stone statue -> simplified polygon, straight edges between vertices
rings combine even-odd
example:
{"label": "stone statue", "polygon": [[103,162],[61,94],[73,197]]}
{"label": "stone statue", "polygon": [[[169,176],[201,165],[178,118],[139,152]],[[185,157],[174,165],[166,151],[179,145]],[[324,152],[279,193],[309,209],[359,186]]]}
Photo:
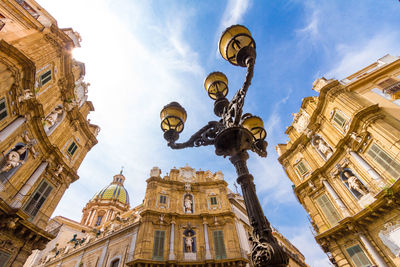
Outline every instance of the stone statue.
{"label": "stone statue", "polygon": [[24,134],[23,132],[22,137],[25,143],[26,143],[26,147],[31,151],[34,158],[36,158],[39,154],[39,152],[37,152],[34,146],[37,144],[37,140],[29,137],[28,131],[24,131]]}
{"label": "stone statue", "polygon": [[333,151],[329,146],[320,136],[316,135],[314,135],[312,139],[312,143],[315,148],[322,154],[325,159],[326,160],[327,160],[332,156],[333,152]]}
{"label": "stone statue", "polygon": [[185,252],[193,252],[193,243],[194,241],[189,232],[187,237],[185,237]]}
{"label": "stone statue", "polygon": [[343,173],[344,176],[347,180],[348,185],[350,190],[353,190],[357,192],[363,196],[369,193],[368,189],[352,172],[348,170],[345,170]]}
{"label": "stone statue", "polygon": [[190,183],[186,183],[185,186],[185,191],[191,191],[191,187]]}
{"label": "stone statue", "polygon": [[56,168],[53,169],[54,173],[54,175],[58,177],[62,172],[63,170],[63,165],[59,164],[58,164]]}
{"label": "stone statue", "polygon": [[4,166],[2,167],[0,172],[2,173],[10,171],[11,169],[20,165],[23,163],[23,160],[21,160],[21,155],[26,152],[26,146],[24,146],[15,151],[13,150],[9,152],[6,156],[6,161]]}
{"label": "stone statue", "polygon": [[48,128],[56,124],[58,116],[63,113],[63,108],[61,106],[57,106],[45,119],[45,126]]}
{"label": "stone statue", "polygon": [[185,198],[184,202],[185,212],[186,213],[192,213],[192,201],[190,195],[187,195]]}

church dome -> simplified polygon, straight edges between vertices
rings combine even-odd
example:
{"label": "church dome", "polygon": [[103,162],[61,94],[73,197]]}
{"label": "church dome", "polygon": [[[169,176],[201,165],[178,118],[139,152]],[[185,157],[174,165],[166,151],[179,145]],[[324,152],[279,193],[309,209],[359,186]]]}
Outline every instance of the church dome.
{"label": "church dome", "polygon": [[122,174],[114,175],[114,179],[112,183],[98,192],[92,199],[92,201],[95,200],[115,200],[125,205],[129,204],[129,196],[127,190],[124,188],[123,183],[125,179],[125,178]]}

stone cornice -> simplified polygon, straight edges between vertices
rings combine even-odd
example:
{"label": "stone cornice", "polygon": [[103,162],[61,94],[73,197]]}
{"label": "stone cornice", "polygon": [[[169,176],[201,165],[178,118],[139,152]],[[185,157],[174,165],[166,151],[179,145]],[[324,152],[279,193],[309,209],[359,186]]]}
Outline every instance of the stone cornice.
{"label": "stone cornice", "polygon": [[[153,182],[157,182],[163,184],[172,185],[176,185],[183,186],[187,183],[186,182],[174,180],[167,180],[160,177],[151,177],[146,180],[147,183]],[[210,181],[194,182],[189,183],[193,186],[209,186],[222,185],[226,186],[228,185],[226,181],[224,180],[214,180]]]}

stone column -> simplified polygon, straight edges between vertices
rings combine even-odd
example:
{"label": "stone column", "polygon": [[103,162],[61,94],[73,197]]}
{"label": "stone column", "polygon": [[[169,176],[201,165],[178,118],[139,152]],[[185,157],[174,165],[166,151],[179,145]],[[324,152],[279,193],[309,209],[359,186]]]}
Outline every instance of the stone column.
{"label": "stone column", "polygon": [[379,267],[388,267],[388,266],[385,261],[378,252],[368,239],[363,233],[359,233],[359,236],[361,241],[364,245],[372,257]]}
{"label": "stone column", "polygon": [[16,119],[7,126],[2,130],[0,132],[0,142],[4,141],[7,137],[8,137],[23,124],[26,120],[24,117],[19,117]]}
{"label": "stone column", "polygon": [[350,151],[349,153],[359,164],[362,168],[366,170],[375,181],[380,188],[384,187],[385,185],[383,178],[367,163],[364,159],[355,152],[354,151]]}
{"label": "stone column", "polygon": [[174,234],[175,222],[173,219],[171,222],[170,239],[170,247],[169,256],[169,260],[175,260],[174,247]]}
{"label": "stone column", "polygon": [[90,218],[92,215],[94,211],[95,210],[91,210],[88,215],[84,223],[86,225],[88,225],[88,223],[90,219]]}
{"label": "stone column", "polygon": [[209,240],[207,227],[207,223],[205,220],[203,223],[204,232],[205,246],[205,256],[206,260],[210,259],[212,258],[209,245]]}
{"label": "stone column", "polygon": [[100,258],[98,264],[98,266],[103,266],[103,263],[107,252],[108,246],[110,240],[108,238],[104,245]]}
{"label": "stone column", "polygon": [[133,260],[137,237],[137,230],[133,230],[135,231],[132,235],[131,243],[130,244],[128,254],[128,261],[129,261]]}
{"label": "stone column", "polygon": [[82,251],[78,258],[77,262],[75,266],[75,267],[79,267],[83,256],[84,255],[84,251]]}
{"label": "stone column", "polygon": [[339,207],[342,213],[343,217],[347,217],[350,216],[349,210],[347,208],[339,197],[336,193],[335,191],[326,179],[323,179],[322,182],[328,192],[332,197],[335,201],[336,203]]}
{"label": "stone column", "polygon": [[14,197],[12,201],[12,207],[15,208],[19,208],[22,206],[22,202],[23,198],[30,190],[42,174],[46,168],[48,164],[48,162],[42,162],[39,166],[30,177],[28,180],[25,184]]}

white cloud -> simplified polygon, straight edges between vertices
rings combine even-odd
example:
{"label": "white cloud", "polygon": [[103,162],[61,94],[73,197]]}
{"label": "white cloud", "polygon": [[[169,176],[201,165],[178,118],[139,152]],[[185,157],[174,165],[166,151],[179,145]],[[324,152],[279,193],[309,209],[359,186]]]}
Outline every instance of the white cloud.
{"label": "white cloud", "polygon": [[326,75],[328,78],[333,77],[340,79],[342,79],[371,64],[380,58],[389,53],[395,56],[400,55],[400,48],[398,44],[400,40],[400,36],[396,32],[390,31],[383,31],[376,34],[367,40],[350,44],[339,44],[335,47],[339,56],[340,60],[334,62],[335,66],[334,68],[328,71]]}
{"label": "white cloud", "polygon": [[243,17],[250,5],[250,0],[228,0],[220,25],[219,29],[224,29],[232,25],[237,24],[241,22]]}
{"label": "white cloud", "polygon": [[307,4],[309,5],[308,12],[311,13],[306,16],[308,18],[307,23],[303,28],[297,30],[296,32],[301,35],[302,35],[303,38],[308,39],[308,41],[315,42],[319,36],[320,12],[318,8],[310,2]]}

